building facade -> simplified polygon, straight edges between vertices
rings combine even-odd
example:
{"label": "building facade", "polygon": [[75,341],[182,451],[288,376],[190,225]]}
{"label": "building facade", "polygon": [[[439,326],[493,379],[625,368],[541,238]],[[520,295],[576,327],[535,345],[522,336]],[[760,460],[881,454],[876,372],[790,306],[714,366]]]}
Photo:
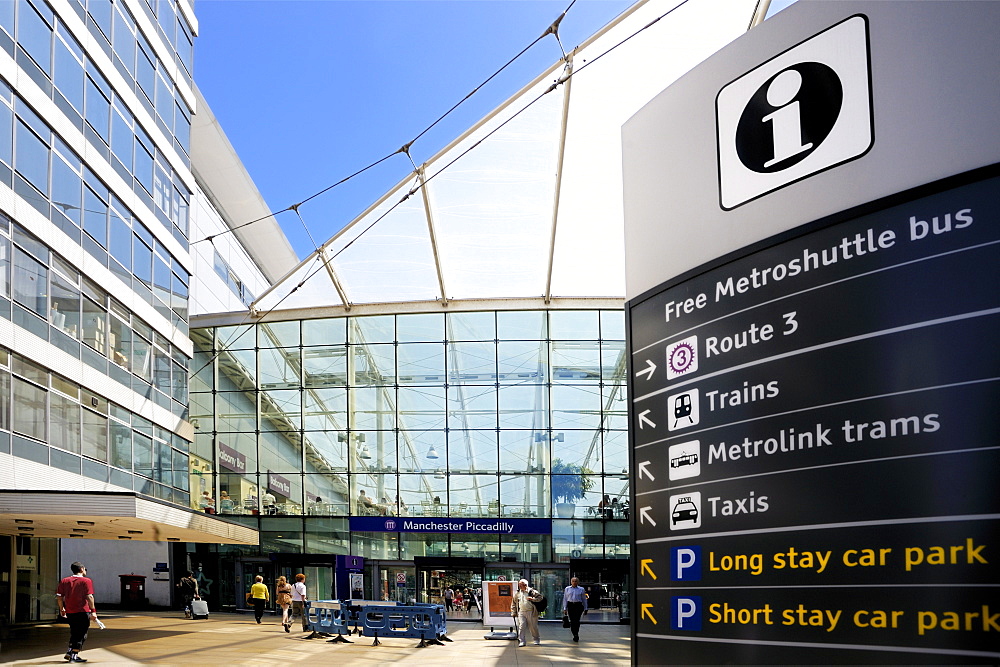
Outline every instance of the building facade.
{"label": "building facade", "polygon": [[[440,601],[447,587],[473,590],[484,580],[527,578],[550,597],[550,614],[561,610],[561,591],[575,575],[591,590],[592,620],[619,620],[628,613],[632,472],[627,453],[623,224],[620,127],[639,108],[693,65],[745,30],[755,4],[744,0],[674,6],[655,1],[638,2],[413,171],[408,164],[399,182],[242,310],[202,314],[192,319],[191,417],[196,429],[190,454],[220,512],[260,532],[260,547],[195,545],[189,558],[217,571],[224,607],[238,605],[252,578],[306,573],[311,596]],[[338,556],[362,564],[343,588]]]}
{"label": "building facade", "polygon": [[[197,25],[188,1],[23,0],[0,3],[0,512],[0,609],[9,609],[0,623],[20,623],[51,619],[55,616],[54,588],[68,561],[87,560],[101,600],[114,603],[119,597],[118,569],[149,575],[148,598],[155,604],[170,604],[170,582],[154,582],[153,562],[170,562],[171,544],[205,540],[256,544],[255,533],[199,511],[198,484],[192,485],[189,451],[193,433],[188,417],[188,378],[193,346],[187,332],[196,263],[190,250],[202,227],[225,219],[224,204],[210,201],[192,169],[192,118],[199,104],[192,78],[192,44]],[[268,281],[253,262],[225,269],[260,292]],[[221,307],[241,306],[247,294],[236,294]],[[131,549],[122,543],[146,542]]]}
{"label": "building facade", "polygon": [[[593,581],[620,592],[629,551],[629,504],[623,311],[619,309],[540,309],[534,310],[480,310],[335,317],[194,329],[196,349],[191,397],[196,433],[190,460],[218,474],[199,477],[222,503],[218,510],[260,531],[260,547],[218,547],[219,568],[238,578],[243,572],[263,572],[269,581],[302,565],[320,566],[335,554],[365,557],[364,596],[397,600],[439,601],[445,585],[472,587],[484,579],[531,573],[550,596],[562,591],[571,560],[594,560]],[[236,586],[230,604],[236,604],[241,588]]]}
{"label": "building facade", "polygon": [[[405,600],[439,600],[445,588],[527,576],[554,601],[571,574],[582,578],[612,621],[627,613],[630,508],[625,403],[624,287],[619,126],[647,100],[743,28],[746,0],[727,0],[736,9],[708,19],[711,8],[695,2],[674,14],[659,0],[642,0],[413,172],[300,264],[192,80],[192,46],[198,26],[189,0],[19,0],[0,4],[0,518],[0,601],[10,601],[8,622],[38,622],[55,616],[52,592],[66,562],[87,560],[101,601],[119,602],[118,572],[147,575],[146,600],[168,606],[177,570],[196,569],[213,608],[234,608],[252,577],[308,572],[311,598],[347,595]],[[366,559],[343,592],[335,559],[348,555]],[[593,64],[571,78],[575,62]],[[677,45],[664,59],[662,44]]]}

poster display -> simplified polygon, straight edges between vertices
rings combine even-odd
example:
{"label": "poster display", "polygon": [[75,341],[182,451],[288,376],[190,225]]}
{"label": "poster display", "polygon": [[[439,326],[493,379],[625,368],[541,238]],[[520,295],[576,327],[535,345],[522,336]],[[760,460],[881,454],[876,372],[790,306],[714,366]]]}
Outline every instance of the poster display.
{"label": "poster display", "polygon": [[635,530],[637,664],[657,664],[668,653],[672,663],[995,662],[1000,659],[1000,492],[1000,222],[1000,169],[989,167],[912,191],[784,233],[660,286],[627,304],[630,334]]}
{"label": "poster display", "polygon": [[484,581],[483,586],[483,593],[482,598],[485,602],[483,612],[483,618],[482,622],[485,627],[514,627],[514,620],[511,614],[511,606],[513,594],[516,589],[516,583],[501,581]]}

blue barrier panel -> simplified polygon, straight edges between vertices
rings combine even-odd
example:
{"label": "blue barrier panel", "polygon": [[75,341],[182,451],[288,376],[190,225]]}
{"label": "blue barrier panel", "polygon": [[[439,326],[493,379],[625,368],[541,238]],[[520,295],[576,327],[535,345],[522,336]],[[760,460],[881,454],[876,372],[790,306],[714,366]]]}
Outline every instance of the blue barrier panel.
{"label": "blue barrier panel", "polygon": [[451,640],[445,636],[446,629],[443,605],[405,605],[366,605],[359,608],[358,619],[364,636],[374,637],[373,645],[380,645],[379,637],[420,638],[419,648],[425,647],[429,644],[443,645],[440,639]]}
{"label": "blue barrier panel", "polygon": [[382,601],[358,599],[349,599],[345,603],[347,611],[346,616],[347,622],[353,624],[353,628],[347,633],[350,635],[356,631],[358,636],[362,636],[361,618],[361,610],[369,606],[394,606],[398,603],[391,601]]}
{"label": "blue barrier panel", "polygon": [[348,630],[348,619],[346,606],[338,601],[306,601],[304,607],[307,624],[312,633],[308,638],[313,638],[319,636],[335,636],[329,643],[352,643],[343,637],[344,632]]}
{"label": "blue barrier panel", "polygon": [[432,603],[416,603],[410,606],[425,608],[431,608],[435,615],[434,617],[437,623],[436,630],[436,637],[441,640],[450,642],[454,641],[447,636],[446,615],[444,605]]}

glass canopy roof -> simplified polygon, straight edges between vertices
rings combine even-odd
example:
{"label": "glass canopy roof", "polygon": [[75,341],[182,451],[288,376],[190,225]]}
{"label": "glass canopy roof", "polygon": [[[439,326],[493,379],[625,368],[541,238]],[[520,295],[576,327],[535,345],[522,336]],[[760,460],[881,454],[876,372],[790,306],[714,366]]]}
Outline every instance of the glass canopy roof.
{"label": "glass canopy roof", "polygon": [[[625,121],[672,82],[747,29],[757,0],[650,0],[635,5],[540,76],[396,186],[255,301],[254,312],[329,306],[457,299],[589,297],[624,298],[625,274],[620,131]],[[552,84],[569,70],[573,75],[561,85]]]}

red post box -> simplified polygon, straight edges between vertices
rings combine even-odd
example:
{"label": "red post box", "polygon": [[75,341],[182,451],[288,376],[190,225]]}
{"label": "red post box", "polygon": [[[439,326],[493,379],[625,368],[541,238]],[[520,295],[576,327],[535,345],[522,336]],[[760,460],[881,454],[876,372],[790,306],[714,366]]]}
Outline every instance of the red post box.
{"label": "red post box", "polygon": [[146,576],[142,575],[126,574],[120,574],[121,593],[121,604],[124,609],[135,610],[140,610],[146,608],[145,582]]}

